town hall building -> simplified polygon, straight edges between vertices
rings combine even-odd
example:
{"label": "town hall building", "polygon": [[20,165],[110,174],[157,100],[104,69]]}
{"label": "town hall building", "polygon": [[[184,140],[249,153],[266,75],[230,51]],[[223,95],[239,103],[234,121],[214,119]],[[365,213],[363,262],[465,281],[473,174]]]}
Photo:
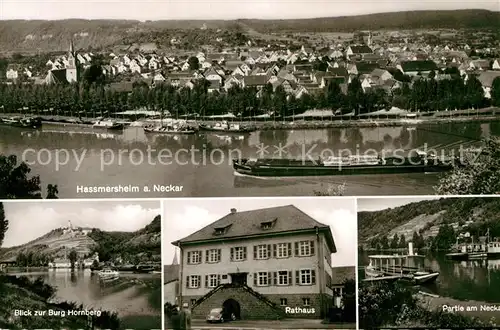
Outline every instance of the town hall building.
{"label": "town hall building", "polygon": [[336,250],[333,236],[329,226],[317,221],[293,205],[238,212],[235,208],[227,215],[193,234],[172,243],[180,249],[179,294],[177,301],[192,308],[193,317],[204,318],[211,309],[223,307],[231,311],[237,319],[277,319],[285,317],[310,318],[323,318],[334,304],[334,291],[331,256]]}

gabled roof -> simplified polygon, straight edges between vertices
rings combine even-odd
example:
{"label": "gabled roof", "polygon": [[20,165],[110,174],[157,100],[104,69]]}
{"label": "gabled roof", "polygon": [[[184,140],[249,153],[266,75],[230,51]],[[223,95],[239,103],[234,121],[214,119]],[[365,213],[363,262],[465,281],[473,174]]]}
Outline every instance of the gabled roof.
{"label": "gabled roof", "polygon": [[404,72],[428,71],[437,70],[438,68],[435,62],[430,60],[427,60],[423,61],[404,61],[400,64]]}
{"label": "gabled roof", "polygon": [[46,81],[47,84],[67,84],[68,82],[66,76],[66,69],[56,69],[58,70],[53,70],[49,71]]}
{"label": "gabled roof", "polygon": [[[255,237],[284,235],[305,232],[313,232],[317,229],[324,232],[332,252],[336,252],[336,249],[330,227],[317,221],[293,205],[280,206],[241,212],[232,212],[218,220],[194,233],[171,244],[178,246],[190,244],[198,244],[215,242],[219,241],[238,240]],[[274,226],[269,229],[263,230],[261,226],[263,222],[268,222],[275,221]],[[217,228],[228,228],[223,234],[215,235]]]}
{"label": "gabled roof", "polygon": [[492,87],[493,81],[496,79],[494,78],[500,77],[500,71],[486,71],[480,73],[477,78],[481,83],[483,87]]}
{"label": "gabled roof", "polygon": [[175,281],[179,279],[179,265],[165,265],[164,268],[164,284],[167,284],[171,282]]}
{"label": "gabled roof", "polygon": [[366,54],[371,53],[373,52],[371,48],[365,45],[360,45],[362,46],[352,46],[350,47],[354,55],[355,54]]}
{"label": "gabled roof", "polygon": [[244,77],[244,82],[245,86],[259,86],[266,85],[269,79],[270,78],[266,75],[250,75],[252,76],[248,76]]}
{"label": "gabled roof", "polygon": [[357,62],[356,65],[356,67],[358,74],[365,74],[370,73],[375,69],[379,67],[378,63],[364,62]]}

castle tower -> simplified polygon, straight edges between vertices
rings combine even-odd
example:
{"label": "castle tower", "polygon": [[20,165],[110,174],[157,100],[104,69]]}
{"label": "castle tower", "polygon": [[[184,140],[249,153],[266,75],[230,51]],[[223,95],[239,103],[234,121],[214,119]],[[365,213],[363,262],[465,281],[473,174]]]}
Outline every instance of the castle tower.
{"label": "castle tower", "polygon": [[78,78],[77,74],[76,55],[74,49],[73,39],[70,42],[68,54],[68,64],[66,68],[66,79],[69,83],[76,82],[77,82]]}

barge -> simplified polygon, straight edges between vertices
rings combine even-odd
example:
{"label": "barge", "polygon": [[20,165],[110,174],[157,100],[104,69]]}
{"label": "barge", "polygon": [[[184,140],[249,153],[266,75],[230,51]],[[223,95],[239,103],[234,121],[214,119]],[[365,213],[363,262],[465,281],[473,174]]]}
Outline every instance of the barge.
{"label": "barge", "polygon": [[239,124],[231,124],[226,121],[222,121],[224,122],[219,122],[212,125],[206,124],[199,124],[199,129],[203,131],[221,132],[228,133],[250,133],[256,130],[255,128],[254,128],[243,126]]}
{"label": "barge", "polygon": [[24,128],[37,129],[42,127],[42,119],[39,117],[11,117],[9,118],[0,118],[0,124],[10,126]]}
{"label": "barge", "polygon": [[233,159],[233,168],[236,174],[260,177],[281,177],[314,176],[355,175],[381,174],[421,173],[444,172],[448,171],[460,164],[457,160],[452,158],[448,159],[431,157],[424,155],[419,155],[408,157],[387,157],[383,158],[376,156],[330,157],[324,160],[320,159],[316,161],[312,160],[280,159],[251,159],[247,158],[239,159]]}

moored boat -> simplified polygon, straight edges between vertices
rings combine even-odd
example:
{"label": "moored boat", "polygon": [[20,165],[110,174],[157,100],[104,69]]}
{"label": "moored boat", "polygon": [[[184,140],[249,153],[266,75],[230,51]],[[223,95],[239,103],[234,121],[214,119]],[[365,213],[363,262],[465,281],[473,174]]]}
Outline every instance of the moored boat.
{"label": "moored boat", "polygon": [[239,159],[233,159],[233,168],[235,172],[245,175],[267,177],[319,176],[379,174],[421,173],[438,172],[443,172],[451,170],[456,165],[460,163],[455,159],[449,159],[429,157],[425,155],[416,155],[418,156],[398,157],[360,156],[338,157],[329,157],[325,159],[312,160],[288,159],[251,159],[247,158]]}
{"label": "moored boat", "polygon": [[155,267],[152,265],[144,264],[140,264],[138,265],[137,265],[134,271],[134,272],[139,273],[152,273],[154,270],[155,272]]}
{"label": "moored boat", "polygon": [[369,265],[365,267],[365,276],[368,278],[385,278],[406,280],[418,285],[426,284],[435,281],[439,275],[439,272],[436,272],[430,269],[422,269],[413,265],[410,260],[414,257],[420,257],[413,255],[371,255],[369,258]]}
{"label": "moored boat", "polygon": [[98,120],[91,126],[94,128],[99,128],[113,130],[120,130],[124,128],[126,126],[122,123],[119,123],[115,121],[111,120]]}
{"label": "moored boat", "polygon": [[24,128],[37,129],[42,127],[42,122],[41,118],[37,117],[12,117],[8,118],[0,118],[0,124],[16,127]]}
{"label": "moored boat", "polygon": [[188,127],[184,127],[164,126],[160,126],[156,127],[152,126],[144,126],[143,129],[145,133],[169,134],[188,134],[188,135],[197,133],[196,132],[196,130],[192,128]]}
{"label": "moored boat", "polygon": [[101,270],[97,273],[99,277],[103,279],[110,278],[114,278],[119,276],[119,272],[115,270],[113,270],[109,268],[106,268]]}
{"label": "moored boat", "polygon": [[253,128],[244,126],[239,124],[229,123],[226,121],[222,121],[211,125],[209,124],[200,124],[199,126],[200,130],[209,131],[223,132],[230,133],[249,133],[255,131],[255,129]]}

